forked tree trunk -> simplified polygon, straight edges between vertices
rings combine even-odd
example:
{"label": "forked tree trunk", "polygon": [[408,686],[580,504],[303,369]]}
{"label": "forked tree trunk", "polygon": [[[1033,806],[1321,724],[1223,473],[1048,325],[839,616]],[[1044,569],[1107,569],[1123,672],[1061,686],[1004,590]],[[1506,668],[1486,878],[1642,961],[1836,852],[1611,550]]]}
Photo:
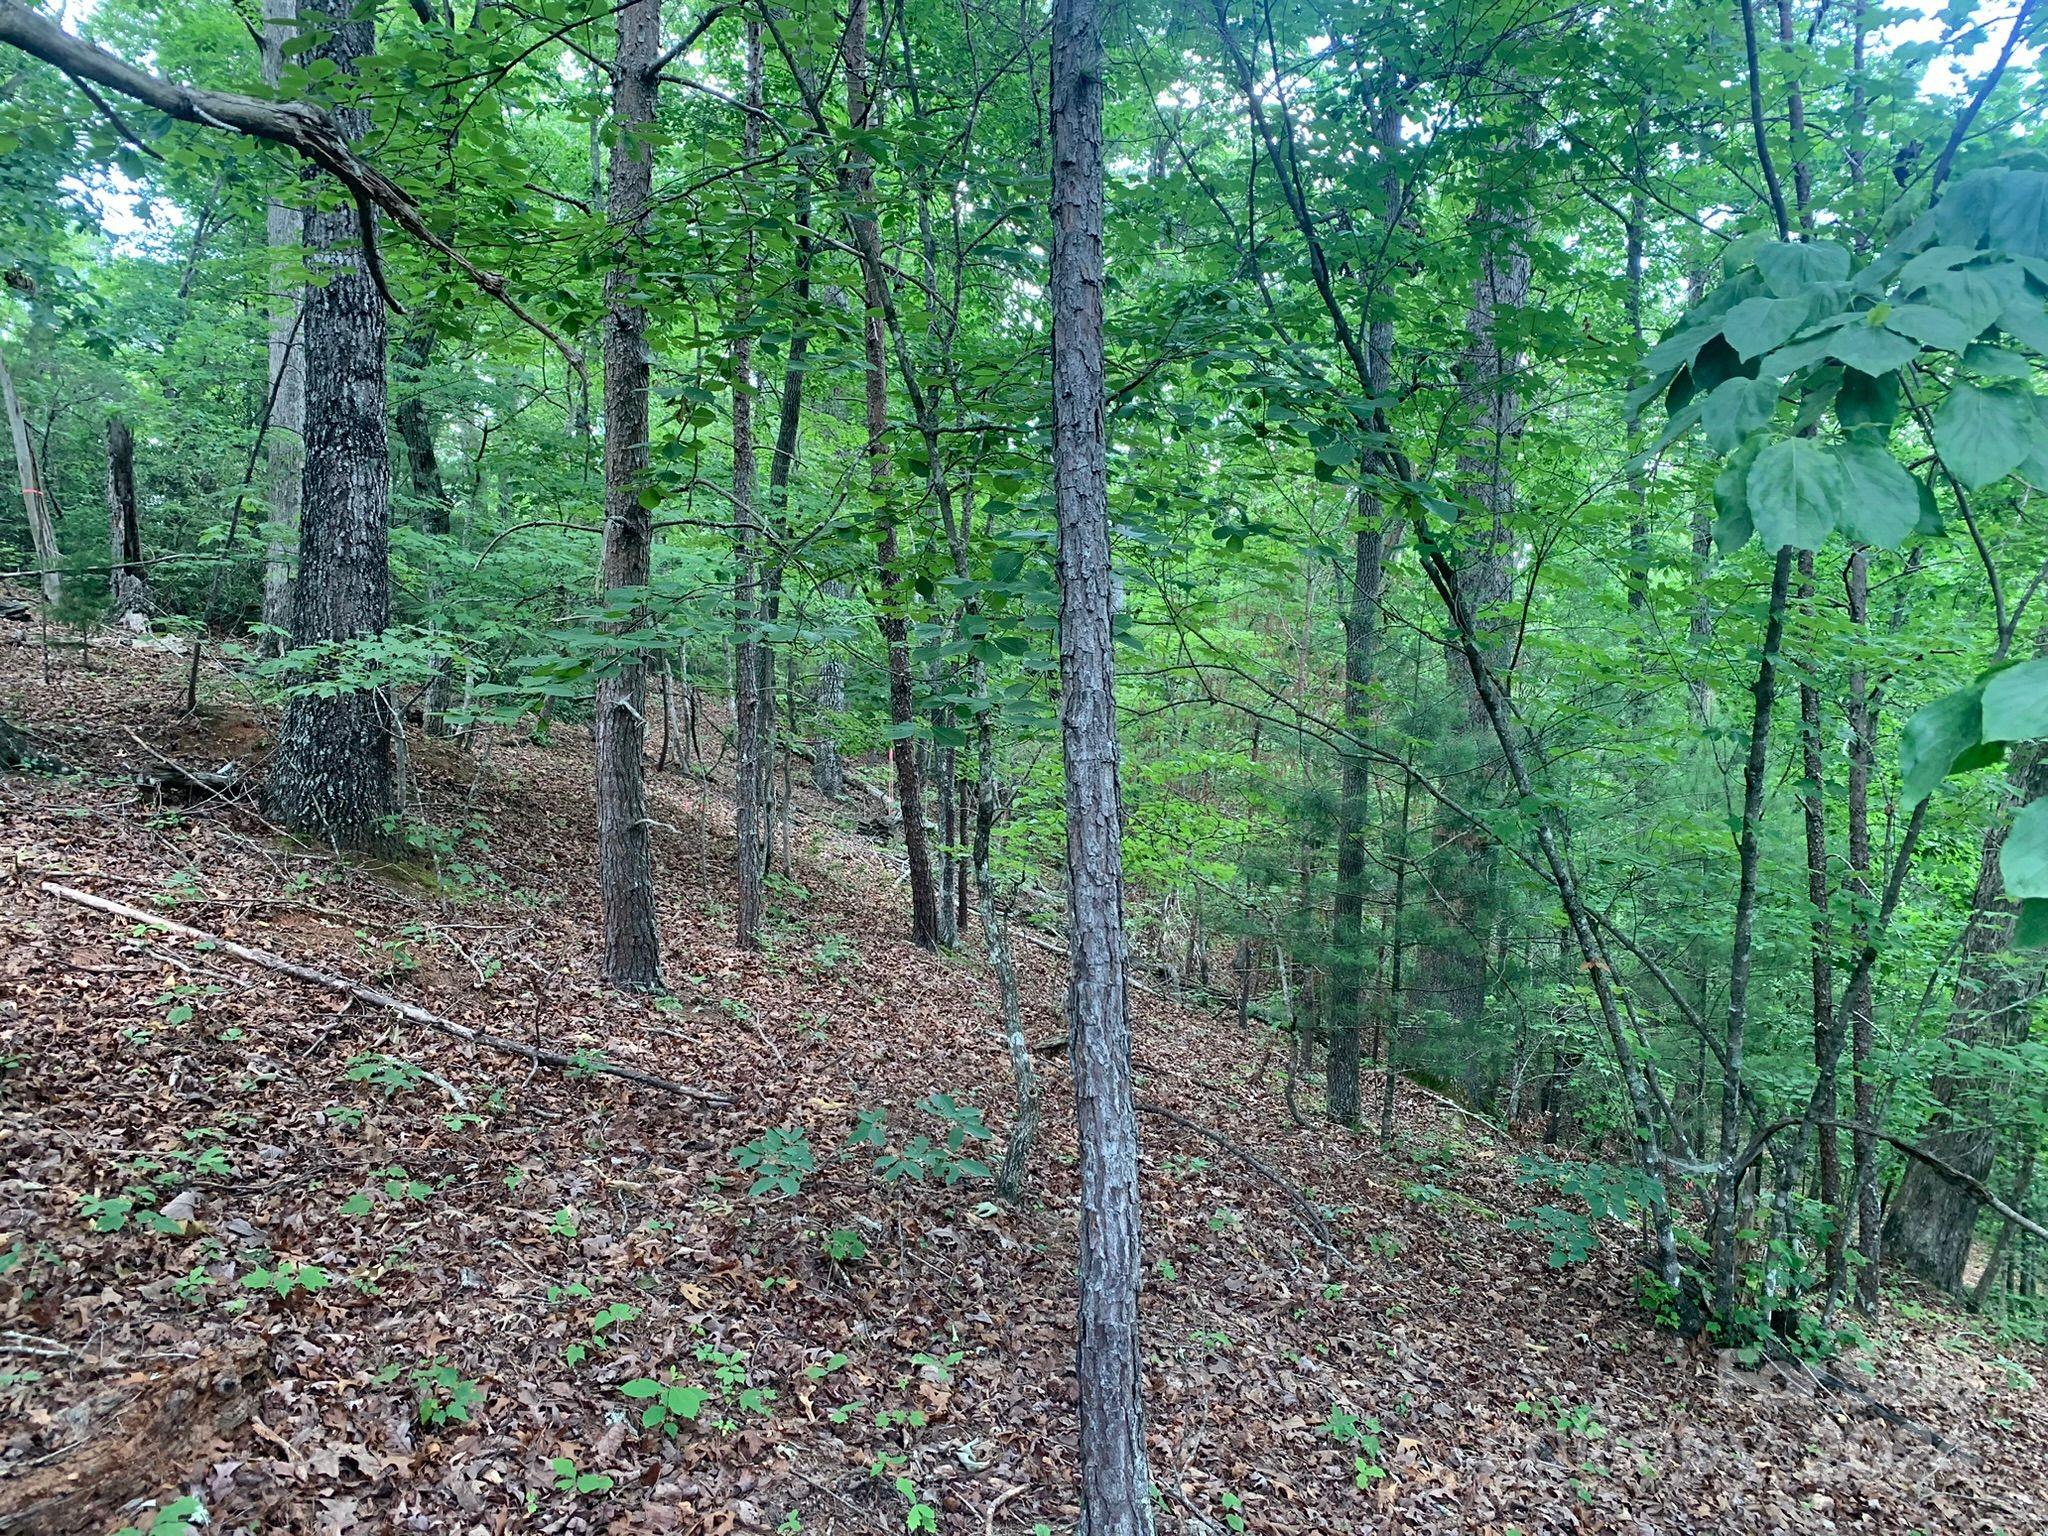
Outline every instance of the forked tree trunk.
{"label": "forked tree trunk", "polygon": [[54,607],[61,599],[61,555],[47,497],[32,448],[26,422],[5,358],[0,356],[0,406],[6,416],[17,470],[17,486],[23,503],[45,604]]}
{"label": "forked tree trunk", "polygon": [[[304,436],[306,403],[304,338],[299,334],[305,287],[299,276],[305,219],[299,198],[289,192],[266,203],[266,238],[270,256],[267,385],[273,393],[265,462],[267,515],[261,620],[268,632],[263,648],[273,655],[282,649],[281,635],[291,627],[292,559],[301,520],[305,450]],[[281,79],[284,46],[295,34],[299,0],[264,0],[261,57],[264,82],[275,89]]]}
{"label": "forked tree trunk", "polygon": [[[304,221],[309,259],[327,280],[307,290],[300,328],[306,365],[304,509],[292,628],[294,648],[332,646],[379,635],[387,624],[389,483],[385,420],[386,311],[366,266],[357,210],[308,172],[308,187],[317,186],[323,204]],[[267,784],[268,811],[281,825],[345,847],[371,847],[387,841],[400,810],[389,698],[383,689],[355,689],[327,696],[306,692],[288,700]],[[375,45],[372,21],[322,15],[322,39],[310,57],[332,61],[341,76],[350,76]],[[368,131],[368,112],[344,106],[333,111],[337,124],[352,142]]]}
{"label": "forked tree trunk", "polygon": [[[608,216],[617,246],[605,278],[603,319],[605,520],[601,581],[607,594],[646,587],[651,571],[652,515],[639,499],[649,459],[649,366],[646,345],[647,320],[639,273],[651,199],[656,82],[651,71],[660,54],[661,0],[631,0],[617,14]],[[596,704],[596,790],[604,977],[613,987],[658,990],[661,974],[643,765],[645,736],[645,667],[636,657],[618,658],[598,684]]]}
{"label": "forked tree trunk", "polygon": [[133,459],[133,434],[122,417],[109,417],[107,432],[109,538],[109,582],[112,619],[118,624],[132,614],[147,613],[148,601],[141,551]]}
{"label": "forked tree trunk", "polygon": [[[735,527],[734,622],[733,653],[736,739],[735,802],[738,898],[736,942],[741,949],[758,949],[765,904],[766,829],[765,718],[772,702],[761,652],[761,533],[756,506],[757,469],[753,422],[752,341],[747,331],[757,257],[750,232],[734,305],[731,362],[732,413],[731,418],[732,500]],[[742,122],[742,159],[750,162],[760,150],[759,116],[764,62],[759,21],[750,17],[746,32],[745,92],[747,109]]]}
{"label": "forked tree trunk", "polygon": [[1054,0],[1051,43],[1052,241],[1049,295],[1052,313],[1053,460],[1060,597],[1060,704],[1067,820],[1070,1048],[1076,1092],[1081,1194],[1077,1365],[1081,1526],[1087,1536],[1149,1536],[1154,1527],[1146,1446],[1138,1307],[1141,1261],[1138,1145],[1132,1092],[1112,619],[1115,594],[1108,525],[1104,371],[1103,138],[1104,55],[1097,0]]}

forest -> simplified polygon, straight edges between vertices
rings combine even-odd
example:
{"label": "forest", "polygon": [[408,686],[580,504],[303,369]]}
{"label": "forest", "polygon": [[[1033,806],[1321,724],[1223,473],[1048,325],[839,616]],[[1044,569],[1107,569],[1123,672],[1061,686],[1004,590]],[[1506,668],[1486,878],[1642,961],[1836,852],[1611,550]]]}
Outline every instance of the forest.
{"label": "forest", "polygon": [[0,0],[0,823],[0,1533],[683,1531],[1047,1533],[2044,1531],[2048,1524],[2048,697],[2048,7],[2035,0],[1386,0],[184,0]]}

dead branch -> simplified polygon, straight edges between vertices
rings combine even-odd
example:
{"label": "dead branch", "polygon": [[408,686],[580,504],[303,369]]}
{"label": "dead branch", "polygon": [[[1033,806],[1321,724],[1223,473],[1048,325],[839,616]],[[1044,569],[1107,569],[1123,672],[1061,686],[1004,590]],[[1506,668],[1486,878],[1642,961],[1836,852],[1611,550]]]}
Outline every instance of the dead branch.
{"label": "dead branch", "polygon": [[1198,1135],[1231,1154],[1284,1194],[1319,1244],[1334,1257],[1342,1258],[1333,1230],[1319,1208],[1301,1189],[1256,1155],[1224,1134],[1155,1101],[1139,1100],[1133,1105],[1136,1111],[1166,1120]]}
{"label": "dead branch", "polygon": [[88,908],[206,944],[242,960],[397,1013],[409,1021],[471,1044],[554,1068],[607,1075],[710,1105],[729,1105],[729,1097],[610,1063],[580,1061],[564,1054],[521,1044],[447,1019],[382,992],[140,909],[46,880],[40,886],[45,893]]}
{"label": "dead branch", "polygon": [[[513,299],[504,276],[480,268],[430,228],[419,205],[402,189],[355,153],[325,110],[303,101],[272,101],[241,94],[185,86],[141,70],[62,29],[15,0],[0,0],[0,39],[79,80],[90,80],[181,121],[247,135],[288,147],[336,178],[363,210],[373,206],[386,212],[401,229],[463,271],[476,287],[554,345],[578,376],[588,381],[582,357],[556,331]],[[374,276],[380,273],[371,219],[362,217],[366,258]]]}

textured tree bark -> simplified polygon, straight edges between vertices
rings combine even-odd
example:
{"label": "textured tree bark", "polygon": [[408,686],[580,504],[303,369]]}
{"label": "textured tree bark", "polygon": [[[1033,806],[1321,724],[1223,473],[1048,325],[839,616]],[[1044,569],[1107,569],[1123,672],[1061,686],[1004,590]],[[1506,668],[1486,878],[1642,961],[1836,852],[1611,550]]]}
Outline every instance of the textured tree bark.
{"label": "textured tree bark", "polygon": [[[2043,966],[2037,957],[2015,962],[2009,950],[2017,909],[2005,896],[1999,860],[2011,818],[2002,814],[1982,838],[1978,876],[1953,999],[1949,1040],[1962,1047],[2010,1044],[2026,1039],[2032,1006],[2043,993]],[[1884,1216],[1882,1248],[1928,1281],[1959,1292],[1982,1203],[1971,1191],[1916,1162],[1909,1164]],[[1976,1180],[1986,1180],[1996,1161],[2002,1085],[1964,1070],[1942,1070],[1929,1084],[1936,1108],[1918,1146]],[[2010,803],[2016,807],[2048,793],[2048,751],[2032,747],[2012,765]]]}
{"label": "textured tree bark", "polygon": [[[753,423],[752,342],[745,329],[752,303],[757,255],[751,232],[734,298],[734,335],[730,353],[732,401],[731,418],[732,497],[735,537],[733,665],[734,669],[736,755],[735,781],[736,855],[738,889],[736,942],[741,949],[758,950],[765,903],[765,716],[770,700],[760,632],[761,531],[756,506],[757,467]],[[760,151],[759,115],[764,61],[760,23],[750,17],[746,28],[745,93],[747,108],[742,120],[742,160],[751,161]]]}
{"label": "textured tree bark", "polygon": [[[1869,822],[1869,786],[1876,760],[1877,706],[1861,654],[1851,666],[1846,714],[1851,733],[1846,804],[1847,891],[1856,914],[1852,923],[1853,947],[1860,952],[1872,941],[1870,919],[1872,851]],[[1822,1131],[1820,1180],[1823,1200],[1836,1213],[1828,1260],[1829,1297],[1843,1294],[1849,1236],[1853,1226],[1860,1236],[1867,1227],[1873,1256],[1879,1233],[1874,1183],[1867,1218],[1858,1183],[1854,1214],[1843,1206],[1838,1128],[1827,1126]],[[1875,1112],[1875,1085],[1868,1070],[1874,1042],[1872,967],[1862,964],[1852,975],[1840,1003],[1848,1021],[1852,1079],[1852,1118],[1857,1126],[1871,1126]],[[1868,560],[1860,547],[1851,554],[1845,585],[1848,614],[1860,646],[1868,632]],[[1832,1115],[1837,1106],[1839,1042],[1821,1066],[1820,1094]],[[1859,1167],[1869,1167],[1876,1148],[1867,1131],[1853,1131],[1852,1157]]]}
{"label": "textured tree bark", "polygon": [[133,459],[133,434],[124,420],[114,415],[107,423],[109,543],[109,579],[112,618],[118,623],[131,614],[147,613],[148,600],[142,560]]}
{"label": "textured tree bark", "polygon": [[[924,819],[922,779],[915,742],[910,735],[916,719],[909,645],[908,594],[902,577],[899,523],[886,495],[892,469],[887,440],[885,311],[890,304],[876,218],[871,158],[856,140],[847,157],[856,206],[851,221],[863,271],[866,318],[863,332],[866,373],[866,419],[871,491],[883,526],[878,551],[878,625],[886,646],[893,761],[908,865],[913,941],[927,948],[938,943],[937,898]],[[867,0],[852,0],[845,37],[844,64],[849,121],[860,129],[875,126],[868,82]]]}
{"label": "textured tree bark", "polygon": [[15,386],[4,357],[0,357],[0,406],[6,416],[17,470],[17,486],[24,506],[45,604],[54,607],[61,599],[61,555],[50,510]]}
{"label": "textured tree bark", "polygon": [[[1732,1166],[1742,1141],[1742,1082],[1758,879],[1759,841],[1768,764],[1768,743],[1777,690],[1776,672],[1794,553],[1788,546],[1778,550],[1767,605],[1765,630],[1757,672],[1752,688],[1753,708],[1738,845],[1738,877],[1729,973],[1729,997],[1722,1056],[1723,1077],[1718,1153],[1723,1168]],[[1723,1175],[1715,1181],[1712,1235],[1714,1314],[1724,1319],[1732,1315],[1736,1292],[1739,1178]]]}
{"label": "textured tree bark", "polygon": [[1150,1536],[1153,1526],[1145,1432],[1138,1306],[1141,1258],[1138,1146],[1132,1093],[1112,626],[1115,592],[1108,524],[1104,370],[1103,163],[1102,123],[1104,54],[1096,0],[1054,0],[1051,43],[1052,241],[1049,297],[1052,311],[1053,458],[1060,598],[1060,702],[1067,822],[1070,1047],[1076,1091],[1081,1193],[1077,1372],[1079,1385],[1081,1530],[1088,1536]]}
{"label": "textured tree bark", "polygon": [[[268,283],[268,383],[273,399],[265,462],[267,515],[261,621],[268,631],[263,647],[272,655],[282,650],[281,636],[291,625],[292,561],[301,519],[305,446],[305,373],[303,339],[298,335],[304,294],[301,247],[304,236],[304,214],[299,199],[289,193],[266,201],[266,237],[270,260]],[[264,0],[261,57],[263,81],[274,90],[281,79],[284,44],[295,35],[299,0]]]}
{"label": "textured tree bark", "polygon": [[[1517,378],[1523,361],[1504,338],[1504,328],[1527,302],[1532,269],[1529,245],[1535,221],[1522,188],[1484,187],[1468,224],[1480,256],[1459,367],[1460,393],[1470,427],[1457,461],[1458,489],[1476,508],[1472,541],[1461,549],[1456,570],[1462,597],[1477,629],[1483,659],[1498,687],[1512,693],[1510,604],[1513,594],[1514,451],[1524,426]],[[1439,812],[1436,838],[1443,851],[1428,882],[1447,909],[1432,941],[1418,950],[1415,985],[1425,1000],[1468,1024],[1482,1016],[1487,996],[1487,955],[1498,904],[1498,856],[1491,839],[1468,822]],[[1475,677],[1455,646],[1444,652],[1448,676],[1463,709],[1462,750],[1476,760],[1489,758],[1487,721]]]}
{"label": "textured tree bark", "polygon": [[436,336],[431,322],[422,316],[405,331],[395,352],[404,391],[394,411],[394,420],[406,454],[411,495],[416,502],[422,532],[444,536],[450,532],[451,504],[441,474],[435,445],[433,422],[424,397],[421,377],[430,360]]}
{"label": "textured tree bark", "polygon": [[[661,0],[633,0],[617,11],[608,202],[615,251],[604,281],[603,354],[605,525],[601,578],[607,595],[646,587],[651,573],[652,518],[639,499],[649,460],[649,369],[646,310],[640,270],[652,186],[653,148],[649,132],[654,122],[657,86],[652,71],[661,47]],[[662,982],[644,776],[645,665],[631,656],[616,659],[598,684],[596,702],[596,794],[604,976],[615,987],[656,991]]]}
{"label": "textured tree bark", "polygon": [[[307,258],[327,280],[307,290],[300,330],[306,357],[304,508],[291,640],[295,650],[329,647],[382,633],[388,619],[389,464],[386,451],[385,308],[366,265],[356,208],[328,191],[328,205],[306,214]],[[394,759],[390,700],[382,689],[357,689],[328,697],[300,694],[288,700],[266,788],[268,813],[283,826],[346,847],[372,847],[387,841],[401,809]],[[345,79],[374,48],[373,22],[322,15],[323,38],[310,57],[331,60]],[[331,116],[350,142],[370,127],[366,110],[340,106]]]}

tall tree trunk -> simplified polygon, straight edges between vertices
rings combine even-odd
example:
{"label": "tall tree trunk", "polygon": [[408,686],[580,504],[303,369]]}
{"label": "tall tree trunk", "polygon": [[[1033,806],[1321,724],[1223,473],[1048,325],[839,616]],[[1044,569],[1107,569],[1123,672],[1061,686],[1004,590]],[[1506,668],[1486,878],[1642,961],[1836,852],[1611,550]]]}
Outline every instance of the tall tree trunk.
{"label": "tall tree trunk", "polygon": [[[1960,1048],[2007,1045],[2026,1040],[2033,1005],[2043,993],[2043,965],[2037,956],[2016,962],[2009,952],[2017,909],[2005,896],[1999,861],[2011,819],[2000,815],[1982,838],[1976,890],[1962,941],[1962,959],[1954,992],[1948,1041]],[[1951,1291],[1959,1291],[1982,1203],[1971,1191],[1915,1161],[1909,1161],[1883,1223],[1882,1248],[1926,1279]],[[1918,1143],[1923,1150],[1978,1180],[1987,1179],[1996,1161],[1999,1125],[2008,1113],[2009,1088],[1964,1065],[1938,1070],[1929,1087],[1936,1107]],[[2023,805],[2048,793],[2048,751],[2034,746],[2017,757],[2010,774],[2011,804]]]}
{"label": "tall tree trunk", "polygon": [[[299,650],[376,637],[388,623],[389,464],[386,449],[385,309],[367,267],[357,209],[322,184],[323,203],[304,218],[309,260],[327,279],[307,289],[299,331],[306,356],[304,506],[291,642]],[[393,750],[391,701],[383,689],[359,689],[326,696],[306,692],[288,700],[267,784],[268,812],[282,825],[345,847],[369,847],[387,840],[402,806]],[[374,48],[374,24],[366,13],[320,15],[321,40],[309,57],[331,61],[341,77],[351,76]],[[369,131],[367,110],[339,106],[332,115],[351,142]],[[309,190],[319,173],[308,171]]]}
{"label": "tall tree trunk", "polygon": [[422,532],[445,536],[450,530],[451,505],[439,467],[433,423],[424,395],[422,376],[430,360],[436,336],[431,320],[418,316],[395,348],[403,392],[394,412],[394,420],[406,454],[411,495],[416,503]]}
{"label": "tall tree trunk", "polygon": [[[1532,269],[1529,246],[1535,223],[1523,189],[1487,185],[1468,223],[1480,257],[1459,371],[1459,388],[1470,429],[1457,461],[1459,490],[1475,507],[1472,540],[1461,552],[1456,570],[1466,608],[1475,622],[1485,664],[1503,691],[1512,692],[1510,603],[1513,593],[1514,452],[1524,427],[1517,377],[1523,361],[1507,338],[1515,315],[1527,302]],[[1437,839],[1443,851],[1430,882],[1448,908],[1436,939],[1417,954],[1418,985],[1425,997],[1456,1019],[1474,1023],[1484,1010],[1488,983],[1486,959],[1498,902],[1498,855],[1489,836],[1463,819],[1440,814]],[[1459,749],[1478,762],[1493,756],[1485,742],[1487,722],[1472,672],[1455,647],[1445,648],[1445,666],[1464,715]]]}
{"label": "tall tree trunk", "polygon": [[30,440],[26,420],[4,357],[0,357],[0,406],[6,416],[17,470],[17,484],[25,511],[45,605],[54,607],[61,599],[61,556],[49,503]]}
{"label": "tall tree trunk", "polygon": [[[607,215],[615,247],[605,279],[603,315],[605,524],[601,582],[608,595],[646,587],[651,573],[652,518],[639,498],[649,461],[649,367],[641,267],[651,197],[657,84],[652,69],[661,52],[661,0],[632,0],[618,11]],[[662,984],[643,767],[645,736],[645,666],[634,656],[617,657],[597,687],[595,731],[599,871],[603,933],[603,973],[609,985],[654,991]]]}
{"label": "tall tree trunk", "polygon": [[[1357,496],[1350,602],[1344,619],[1345,655],[1344,735],[1341,742],[1335,890],[1332,907],[1332,992],[1331,1035],[1326,1060],[1326,1099],[1331,1119],[1354,1126],[1360,1119],[1360,1038],[1366,1004],[1363,916],[1365,892],[1367,799],[1371,779],[1363,741],[1371,726],[1371,697],[1378,640],[1379,607],[1384,589],[1387,532],[1380,497],[1362,489]],[[1367,351],[1371,393],[1377,396],[1389,385],[1394,329],[1391,317],[1368,320]],[[1380,103],[1376,124],[1377,141],[1390,157],[1400,149],[1401,115],[1391,93]],[[1383,176],[1382,226],[1391,233],[1402,219],[1402,184],[1397,170]]]}
{"label": "tall tree trunk", "polygon": [[1079,1329],[1081,1529],[1089,1536],[1150,1536],[1153,1526],[1146,1444],[1138,1309],[1141,1257],[1138,1144],[1132,1094],[1112,621],[1115,595],[1108,522],[1105,426],[1102,112],[1104,55],[1096,0],[1054,0],[1051,49],[1053,458],[1060,597],[1060,706],[1066,796],[1071,1055],[1076,1088],[1081,1192]]}
{"label": "tall tree trunk", "polygon": [[[909,590],[902,573],[899,521],[886,493],[892,471],[888,442],[885,313],[890,303],[876,215],[871,157],[856,138],[847,158],[856,205],[852,222],[863,271],[865,306],[866,420],[871,491],[882,525],[877,564],[879,627],[886,647],[893,762],[905,843],[914,943],[934,948],[938,941],[937,901],[924,815],[922,781],[916,741],[912,738],[916,717],[909,640]],[[846,29],[844,63],[849,120],[858,131],[872,131],[880,122],[869,91],[868,0],[853,0]]]}
{"label": "tall tree trunk", "polygon": [[[771,706],[760,629],[761,532],[756,506],[757,469],[753,421],[752,341],[748,333],[757,259],[755,242],[750,230],[734,302],[731,378],[732,503],[735,528],[734,620],[736,861],[738,866],[737,945],[744,949],[758,949],[765,904],[765,716]],[[764,62],[760,23],[750,16],[746,30],[742,160],[751,161],[760,151],[759,120]]]}
{"label": "tall tree trunk", "polygon": [[[304,296],[302,245],[305,219],[300,199],[289,192],[269,199],[266,206],[266,240],[269,251],[268,294],[268,386],[273,395],[265,461],[266,525],[261,620],[266,630],[265,651],[279,653],[292,620],[292,561],[301,519],[305,449],[305,339],[299,334]],[[284,44],[295,35],[299,0],[263,0],[262,71],[264,82],[275,90],[281,78]]]}
{"label": "tall tree trunk", "polygon": [[107,433],[109,540],[109,580],[112,617],[117,624],[132,614],[147,613],[148,600],[142,560],[134,467],[134,442],[132,432],[120,416],[108,419]]}

